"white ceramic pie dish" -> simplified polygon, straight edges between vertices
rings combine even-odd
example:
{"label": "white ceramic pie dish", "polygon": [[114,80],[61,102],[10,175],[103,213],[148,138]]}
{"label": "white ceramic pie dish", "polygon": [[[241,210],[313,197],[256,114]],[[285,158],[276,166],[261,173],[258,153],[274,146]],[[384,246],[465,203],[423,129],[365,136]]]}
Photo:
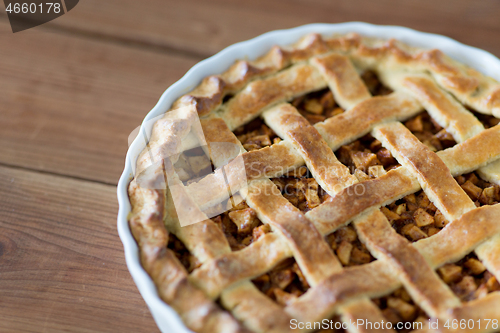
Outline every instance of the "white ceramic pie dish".
{"label": "white ceramic pie dish", "polygon": [[[153,122],[148,121],[166,112],[175,100],[198,85],[204,77],[214,74],[223,73],[235,60],[246,58],[252,60],[264,54],[274,45],[286,45],[294,43],[301,37],[309,33],[316,32],[326,36],[356,32],[362,35],[386,39],[395,38],[409,45],[427,49],[438,48],[451,57],[478,70],[483,73],[500,81],[500,60],[488,52],[462,44],[447,37],[433,34],[419,32],[408,28],[393,26],[380,26],[357,22],[350,22],[338,24],[312,24],[286,30],[272,31],[252,39],[232,45],[211,57],[198,63],[185,74],[182,78],[167,89],[163,94],[156,105],[146,116],[140,129],[140,133],[144,133],[149,137]],[[125,168],[119,180],[117,191],[119,205],[118,222],[118,232],[124,246],[126,263],[131,274],[141,294],[145,300],[159,328],[163,332],[189,333],[176,312],[160,299],[153,282],[141,265],[137,245],[128,226],[127,217],[130,212],[131,208],[127,193],[127,185],[133,177],[133,172],[136,159],[145,146],[144,136],[139,135],[130,146],[126,156]]]}

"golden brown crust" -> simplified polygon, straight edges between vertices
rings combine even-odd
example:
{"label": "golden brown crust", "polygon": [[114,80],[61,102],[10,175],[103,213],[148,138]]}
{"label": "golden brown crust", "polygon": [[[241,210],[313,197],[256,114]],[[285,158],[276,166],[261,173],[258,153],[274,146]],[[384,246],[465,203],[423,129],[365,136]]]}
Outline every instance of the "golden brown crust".
{"label": "golden brown crust", "polygon": [[[223,96],[225,91],[229,90],[227,85],[221,77],[215,76],[209,76],[203,80],[201,84],[188,94],[181,97],[174,103],[173,108],[179,108],[188,105],[194,105],[199,116],[203,116],[208,114],[222,103]],[[248,80],[252,76],[260,72],[249,66],[249,63],[244,63],[248,65],[244,67],[241,76],[242,81]],[[233,68],[238,71],[238,66],[242,64],[240,62]]]}
{"label": "golden brown crust", "polygon": [[482,244],[478,247],[477,247],[475,251],[479,259],[481,260],[488,270],[490,272],[494,275],[500,280],[500,235],[496,235],[491,238]]}
{"label": "golden brown crust", "polygon": [[318,230],[323,234],[328,234],[332,232],[342,225],[347,223],[365,211],[371,208],[377,208],[401,198],[408,194],[416,192],[420,187],[415,177],[411,176],[405,168],[397,168],[380,177],[360,183],[352,185],[346,188],[330,199],[315,209],[305,214],[315,225]]}
{"label": "golden brown crust", "polygon": [[[343,322],[358,322],[358,320],[363,320],[364,323],[368,322],[375,323],[381,323],[386,321],[386,319],[383,315],[380,310],[375,304],[371,302],[366,300],[362,300],[346,304],[347,305],[339,307],[339,311],[342,315]],[[367,325],[361,325],[357,328],[359,332],[396,332],[392,329],[390,329],[386,326],[382,327],[378,329],[372,329]]]}
{"label": "golden brown crust", "polygon": [[290,104],[281,104],[265,112],[263,116],[267,124],[281,137],[292,143],[305,162],[314,177],[321,187],[331,195],[335,194],[345,187],[357,182],[356,178],[350,174],[348,168],[338,161],[333,152],[322,138],[317,130]]}
{"label": "golden brown crust", "polygon": [[459,217],[466,212],[475,208],[475,205],[464,191],[456,182],[453,178],[446,164],[434,153],[414,136],[413,136],[409,130],[400,123],[396,122],[378,126],[373,132],[374,137],[381,141],[383,146],[390,150],[393,155],[402,165],[411,170],[419,180],[422,188],[430,199],[448,220],[453,220]]}
{"label": "golden brown crust", "polygon": [[316,33],[306,36],[295,45],[288,48],[274,47],[269,53],[254,61],[239,61],[221,75],[208,78],[201,83],[194,91],[182,97],[174,104],[174,109],[180,105],[195,105],[200,115],[208,114],[217,108],[226,94],[235,92],[241,89],[250,81],[276,72],[291,64],[306,60],[313,56],[333,51],[346,54],[353,58],[358,66],[376,69],[386,69],[397,70],[410,68],[417,72],[429,71],[444,88],[455,94],[458,99],[481,112],[498,115],[500,111],[500,87],[498,83],[463,65],[451,59],[438,50],[423,51],[414,49],[410,49],[394,40],[386,41],[363,38],[355,34],[325,39]]}
{"label": "golden brown crust", "polygon": [[312,91],[318,90],[325,87],[326,83],[317,70],[312,66],[308,64],[298,64],[294,66],[268,78],[250,83],[244,90],[237,94],[224,105],[218,114],[225,119],[229,127],[233,130],[257,117],[265,107],[285,101]]}
{"label": "golden brown crust", "polygon": [[402,44],[394,40],[383,43],[374,42],[375,46],[369,46],[361,43],[358,50],[351,53],[351,56],[358,61],[360,66],[374,67],[379,71],[384,70],[422,72],[427,71],[432,74],[440,86],[454,95],[458,100],[480,112],[488,114],[498,115],[499,107],[498,93],[500,86],[497,82],[464,65],[457,62],[448,57],[440,50],[435,50],[423,51],[415,49],[410,49]]}
{"label": "golden brown crust", "polygon": [[316,128],[332,150],[336,150],[341,146],[370,132],[375,125],[383,121],[397,120],[402,121],[407,119],[413,116],[422,110],[420,104],[410,96],[403,93],[394,93],[387,96],[378,96],[362,102],[343,114],[327,119],[325,122],[315,125]]}
{"label": "golden brown crust", "polygon": [[411,94],[418,100],[441,127],[446,128],[449,133],[453,135],[454,139],[458,142],[462,142],[474,136],[484,129],[483,125],[472,113],[468,111],[449,94],[440,88],[431,77],[423,74],[415,75],[404,75],[391,73],[387,75],[392,88],[395,90],[403,89]]}
{"label": "golden brown crust", "polygon": [[500,137],[500,126],[495,126],[482,132],[466,141],[453,147],[440,152],[438,152],[438,156],[449,166],[450,170],[453,175],[458,175],[470,172],[478,168],[493,162],[499,158],[500,158],[500,145],[498,144]]}
{"label": "golden brown crust", "polygon": [[[481,299],[473,301],[461,307],[452,310],[451,315],[459,321],[462,320],[472,320],[486,323],[498,318],[498,305],[500,302],[500,293],[496,292],[488,295]],[[498,325],[496,328],[491,325],[485,330],[486,325],[482,325],[480,330],[479,325],[472,328],[466,332],[496,332],[498,329]]]}
{"label": "golden brown crust", "polygon": [[482,167],[477,171],[481,178],[485,180],[495,184],[500,185],[500,160],[497,160],[493,162],[486,165],[486,166]]}
{"label": "golden brown crust", "polygon": [[312,64],[317,67],[324,77],[333,93],[338,104],[344,109],[348,109],[371,97],[370,93],[358,74],[348,57],[337,54],[330,54],[325,56],[316,57],[312,59]]}
{"label": "golden brown crust", "polygon": [[233,193],[245,187],[248,181],[265,177],[278,177],[289,171],[301,166],[304,162],[300,155],[295,152],[288,142],[283,142],[258,150],[243,153],[241,156],[242,160],[233,160],[224,167],[224,173],[222,167],[216,170],[199,181],[188,185],[187,189],[194,201],[200,208],[204,209],[213,205],[221,202],[229,197],[227,190],[228,183]]}
{"label": "golden brown crust", "polygon": [[226,164],[240,153],[244,151],[239,141],[229,129],[227,125],[223,119],[215,117],[209,117],[200,120],[207,145],[211,158],[215,167],[219,167]]}
{"label": "golden brown crust", "polygon": [[266,147],[260,150],[248,152],[242,155],[245,163],[248,180],[257,179],[263,177],[278,177],[289,171],[301,166],[304,162],[302,158],[295,152],[293,150],[288,142],[283,141],[270,147]]}
{"label": "golden brown crust", "polygon": [[[301,330],[292,330],[290,327],[290,320],[292,319],[281,307],[266,296],[258,291],[256,287],[249,282],[244,282],[228,289],[223,292],[221,296],[221,300],[225,307],[234,314],[236,318],[242,321],[244,325],[257,332],[283,333],[292,332],[301,332]],[[223,329],[221,332],[225,332]]]}
{"label": "golden brown crust", "polygon": [[141,262],[146,270],[155,262],[157,253],[164,251],[168,241],[169,233],[163,225],[162,221],[164,217],[164,209],[158,209],[159,207],[164,208],[165,196],[164,191],[150,190],[143,189],[133,180],[129,185],[128,193],[131,200],[134,204],[132,211],[129,217],[129,222],[133,235],[141,249]]}
{"label": "golden brown crust", "polygon": [[286,308],[286,312],[295,318],[304,321],[313,321],[323,318],[328,318],[334,313],[335,307],[337,307],[347,300],[355,300],[364,296],[371,297],[376,297],[384,294],[389,290],[391,291],[397,287],[397,278],[390,272],[381,267],[381,262],[375,262],[362,266],[357,266],[343,270],[336,274],[332,275],[315,287],[310,290],[296,301]]}
{"label": "golden brown crust", "polygon": [[188,282],[187,275],[182,266],[175,256],[171,251],[167,250],[162,257],[158,258],[155,263],[156,270],[149,273],[158,281],[162,281],[162,286],[167,288],[159,288],[159,293],[161,297],[173,307],[176,311],[180,313],[183,320],[191,329],[201,332],[211,332],[223,330],[226,332],[249,332],[244,328],[226,312],[221,310],[217,305],[208,299],[202,291],[196,288]]}
{"label": "golden brown crust", "polygon": [[135,204],[129,222],[135,238],[141,250],[141,262],[144,268],[156,283],[160,297],[180,313],[183,320],[189,328],[201,332],[211,332],[223,330],[229,332],[248,332],[227,313],[223,311],[207,298],[203,292],[195,288],[187,279],[187,272],[172,252],[166,248],[168,240],[168,233],[163,224],[164,209],[158,211],[157,206],[163,207],[165,202],[165,191],[153,190],[144,190],[133,181],[129,187],[129,195]]}
{"label": "golden brown crust", "polygon": [[155,122],[147,149],[144,149],[139,156],[136,163],[136,178],[139,178],[144,171],[167,158],[174,156],[180,151],[181,141],[191,130],[193,123],[197,120],[197,116],[193,108],[188,106],[184,108],[170,111],[165,114],[162,118]]}
{"label": "golden brown crust", "polygon": [[272,74],[290,65],[307,59],[316,54],[328,52],[321,37],[317,33],[306,36],[290,48],[273,47],[270,52],[254,61],[239,60],[234,64],[225,72],[220,75],[216,75],[205,78],[199,86],[189,93],[181,97],[174,103],[173,108],[189,105],[194,105],[199,115],[202,116],[209,114],[222,104],[223,97],[229,94],[238,92],[248,83],[257,78],[261,78],[267,75]]}
{"label": "golden brown crust", "polygon": [[[167,196],[166,213],[164,219],[166,227],[180,239],[185,244],[189,251],[199,259],[202,263],[215,258],[231,251],[228,242],[223,233],[196,205],[194,201],[187,191],[182,185],[177,185],[175,190],[169,189]],[[195,216],[199,218],[197,223],[187,225],[183,224],[179,221],[179,217],[190,217]]]}
{"label": "golden brown crust", "polygon": [[[451,176],[477,169],[488,180],[500,182],[500,159],[498,128],[485,130],[473,115],[459,104],[454,98],[482,113],[500,116],[500,84],[434,50],[424,51],[408,47],[395,41],[383,41],[351,35],[325,39],[313,33],[289,48],[276,47],[256,61],[237,61],[227,72],[205,78],[199,86],[175,102],[171,111],[155,124],[148,146],[137,159],[136,179],[130,183],[129,196],[133,209],[128,221],[140,248],[141,262],[156,284],[161,297],[179,313],[189,328],[201,332],[244,332],[242,325],[254,332],[289,332],[291,318],[311,321],[326,318],[336,313],[346,318],[363,318],[380,321],[381,313],[368,298],[387,295],[403,284],[414,298],[431,316],[461,318],[481,316],[481,311],[493,317],[498,314],[491,309],[500,306],[500,298],[493,296],[462,306],[437,277],[432,269],[459,259],[474,249],[493,275],[500,276],[500,230],[495,220],[500,214],[498,205],[478,209]],[[452,221],[441,232],[411,245],[395,233],[380,212],[370,219],[369,211],[419,190],[421,185],[431,200]],[[233,192],[248,193],[247,201],[262,221],[274,230],[242,250],[232,253],[225,235],[214,222],[206,218],[204,210],[228,199],[227,180]],[[336,158],[332,151],[371,132],[388,148],[403,166],[360,184]],[[307,293],[283,308],[261,293],[249,280],[268,271],[282,260],[291,256],[295,258],[311,288]],[[305,163],[319,184],[333,197],[304,215],[285,199],[268,178],[281,176]],[[373,263],[344,270],[323,237],[353,220],[363,241],[380,260]],[[460,144],[437,154],[432,153],[399,123],[386,124],[391,121],[403,121],[423,110],[422,105]],[[290,104],[280,104],[300,95],[325,88],[328,84],[337,102],[348,111],[311,126]],[[193,146],[195,140],[208,145],[213,163],[217,170],[197,183],[184,186],[172,167],[182,149]],[[262,149],[246,152],[231,130],[261,115],[283,141]],[[190,276],[171,251],[166,248],[170,232],[175,234],[201,265]],[[371,98],[357,72],[374,71],[396,91],[390,95]],[[178,216],[184,214],[198,216],[201,222],[181,228]],[[222,304],[238,321],[211,301],[219,296]],[[234,145],[232,150],[211,144],[216,142]],[[166,175],[171,189],[164,190]],[[173,196],[182,204],[174,208]],[[223,104],[228,93],[234,96]]]}
{"label": "golden brown crust", "polygon": [[[254,61],[248,61],[240,60],[230,67],[227,71],[220,75],[211,76],[203,80],[199,86],[189,93],[181,97],[174,103],[173,108],[189,105],[194,105],[197,111],[200,116],[206,115],[217,109],[222,103],[223,97],[229,94],[233,94],[241,90],[251,81],[274,73],[292,64],[306,60],[315,55],[325,53],[329,50],[322,37],[318,34],[310,34],[301,39],[300,41],[290,47],[284,48],[276,46],[272,48],[270,52]],[[343,44],[347,44],[349,40],[358,40],[359,36],[350,36],[345,38]]]}
{"label": "golden brown crust", "polygon": [[[500,225],[496,222],[500,212],[500,204],[492,206],[486,206],[478,208],[465,214],[459,219],[451,223],[440,232],[432,237],[421,240],[413,244],[433,267],[438,267],[446,263],[457,261],[472,251],[489,238],[500,232]],[[460,242],[456,241],[460,238]]]}
{"label": "golden brown crust", "polygon": [[356,229],[366,245],[376,257],[389,263],[399,272],[398,276],[416,303],[420,305],[427,313],[433,317],[445,317],[448,309],[453,308],[460,305],[460,301],[439,277],[433,269],[411,244],[408,240],[397,234],[395,230],[391,227],[386,218],[379,210],[375,210],[366,216],[359,219],[355,222]]}
{"label": "golden brown crust", "polygon": [[[383,260],[379,260],[369,264],[346,269],[329,277],[319,285],[311,289],[303,296],[285,309],[291,315],[304,321],[314,321],[331,315],[346,298],[352,300],[363,296],[376,297],[389,294],[398,288],[401,283],[394,269]],[[461,218],[451,223],[439,233],[431,237],[413,243],[413,245],[424,258],[429,265],[434,269],[448,262],[453,262],[463,257],[477,247],[494,234],[500,234],[500,227],[495,218],[500,212],[500,205],[478,208],[466,214]],[[458,243],[456,239],[462,239]],[[445,313],[445,319],[449,316]]]}
{"label": "golden brown crust", "polygon": [[256,242],[240,251],[228,253],[206,263],[192,273],[190,280],[202,289],[210,298],[215,299],[225,289],[233,284],[242,280],[254,278],[267,272],[281,261],[293,255],[286,244],[278,234],[270,233],[262,237]]}
{"label": "golden brown crust", "polygon": [[309,284],[313,286],[317,284],[325,277],[339,270],[341,265],[321,235],[312,224],[302,213],[285,199],[275,185],[270,180],[259,180],[252,182],[249,186],[249,191],[246,199],[249,206],[256,210],[260,220],[271,225],[274,230],[278,231],[284,235],[299,266],[308,280]]}

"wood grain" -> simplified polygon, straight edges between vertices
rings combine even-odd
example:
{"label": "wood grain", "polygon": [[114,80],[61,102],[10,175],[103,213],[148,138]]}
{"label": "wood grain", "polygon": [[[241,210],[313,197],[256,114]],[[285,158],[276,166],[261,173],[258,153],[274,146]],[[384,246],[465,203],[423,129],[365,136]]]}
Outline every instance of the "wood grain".
{"label": "wood grain", "polygon": [[117,236],[116,225],[116,187],[84,181],[0,167],[0,192],[2,196],[0,209],[0,332],[57,332],[62,331],[95,332],[158,332],[150,314],[135,286],[124,263],[123,248]]}
{"label": "wood grain", "polygon": [[151,0],[146,3],[132,0],[86,0],[79,3],[77,7],[61,18],[50,23],[53,26],[92,34],[96,36],[111,36],[119,40],[164,47],[206,56],[211,55],[233,43],[251,38],[271,30],[289,28],[305,24],[318,22],[333,23],[352,21],[361,21],[378,24],[399,25],[427,32],[442,34],[456,39],[464,43],[487,50],[499,56],[500,48],[497,37],[500,33],[500,2],[496,0],[473,1],[469,0],[427,0],[411,1],[389,0],[374,1],[366,0],[303,0],[299,1],[277,0],[272,1],[264,0],[241,1],[223,0],[188,0],[180,1]]}
{"label": "wood grain", "polygon": [[184,74],[199,59],[168,55],[76,36],[68,35],[36,28],[13,35],[3,18],[0,22],[0,140],[0,163],[92,180],[116,184],[124,165],[125,154],[128,147],[128,136],[155,104],[165,89]]}

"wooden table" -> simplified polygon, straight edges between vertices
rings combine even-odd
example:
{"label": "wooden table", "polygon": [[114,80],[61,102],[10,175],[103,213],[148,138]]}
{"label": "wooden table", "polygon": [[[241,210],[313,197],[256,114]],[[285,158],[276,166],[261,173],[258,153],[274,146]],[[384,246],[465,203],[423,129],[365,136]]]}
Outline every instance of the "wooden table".
{"label": "wooden table", "polygon": [[63,17],[34,29],[12,34],[4,11],[0,15],[0,332],[159,332],[125,265],[122,246],[116,231],[116,183],[123,168],[128,136],[154,105],[163,91],[200,60],[235,42],[250,38],[270,30],[291,27],[313,22],[365,21],[380,24],[402,25],[424,31],[446,35],[500,56],[500,4],[498,0],[474,1],[443,0],[405,1],[396,0],[332,1],[328,0],[290,1],[255,0],[243,2],[216,0],[177,1],[85,0]]}

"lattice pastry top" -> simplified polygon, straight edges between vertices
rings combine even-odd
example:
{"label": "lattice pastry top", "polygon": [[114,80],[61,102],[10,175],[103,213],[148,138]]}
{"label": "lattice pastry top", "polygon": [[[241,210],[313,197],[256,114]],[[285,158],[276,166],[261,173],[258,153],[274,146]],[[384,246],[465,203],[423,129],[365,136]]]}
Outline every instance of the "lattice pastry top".
{"label": "lattice pastry top", "polygon": [[[354,34],[326,39],[312,33],[288,48],[273,47],[269,53],[254,61],[238,61],[224,73],[205,78],[197,88],[177,100],[170,111],[155,123],[149,143],[137,160],[136,176],[128,188],[132,209],[128,222],[140,249],[142,265],[154,281],[161,298],[175,309],[188,327],[196,332],[289,332],[318,331],[317,323],[325,319],[335,323],[362,320],[374,323],[386,322],[385,331],[403,331],[398,323],[431,332],[437,318],[442,329],[447,320],[475,320],[474,331],[497,332],[500,315],[500,151],[500,83],[445,56],[440,50],[417,50],[395,41],[368,39]],[[216,170],[194,181],[186,179],[212,167]],[[372,331],[373,326],[349,326],[349,332]],[[193,217],[200,222],[182,226],[182,217]],[[203,149],[193,147],[197,139]]]}

